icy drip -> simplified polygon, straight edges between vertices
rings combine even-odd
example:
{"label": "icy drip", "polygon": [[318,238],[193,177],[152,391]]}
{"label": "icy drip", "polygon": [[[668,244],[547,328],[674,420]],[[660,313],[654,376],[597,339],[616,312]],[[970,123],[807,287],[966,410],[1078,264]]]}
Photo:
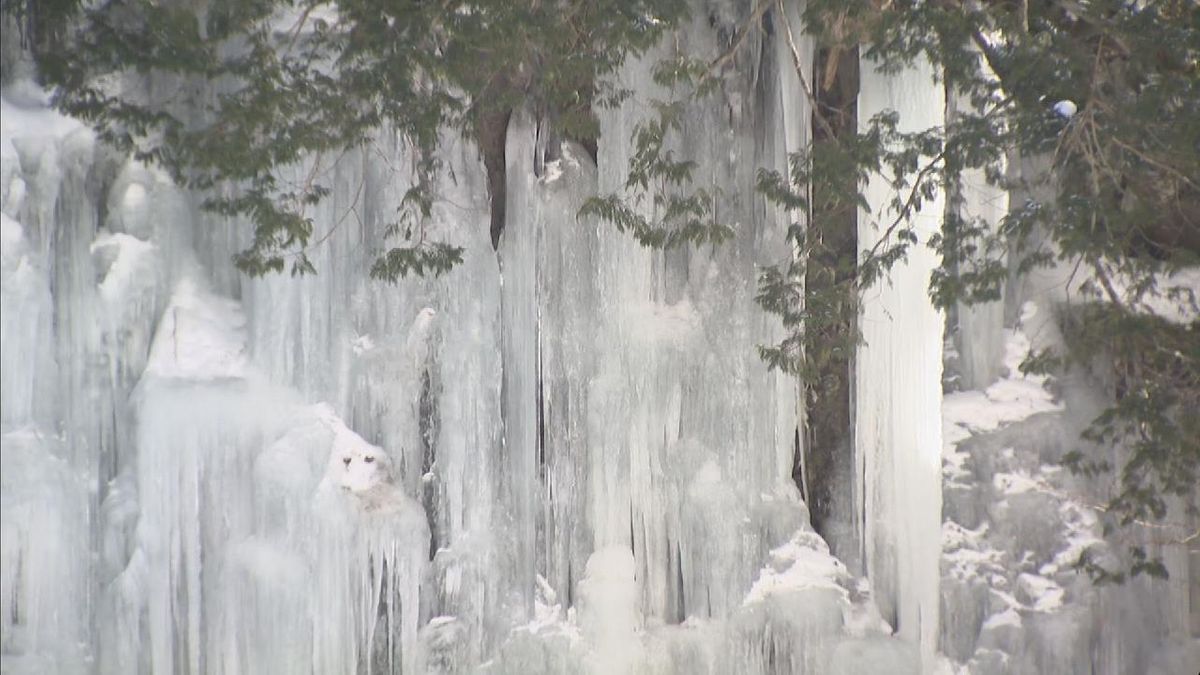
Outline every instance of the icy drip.
{"label": "icy drip", "polygon": [[[904,638],[920,645],[923,662],[929,667],[936,648],[939,603],[938,568],[941,513],[940,422],[943,317],[931,304],[928,292],[930,274],[939,261],[925,243],[940,227],[943,203],[940,198],[926,201],[911,218],[920,243],[909,248],[906,258],[894,266],[887,278],[866,291],[860,323],[865,344],[857,352],[855,368],[855,443],[860,483],[856,486],[867,572],[881,609]],[[875,114],[888,109],[899,112],[902,131],[918,131],[943,124],[944,98],[942,88],[933,82],[933,69],[924,61],[893,75],[880,73],[873,61],[862,60],[858,114],[861,126]],[[865,190],[873,211],[860,211],[858,235],[859,249],[866,250],[877,242],[896,215],[887,207],[895,194],[885,177],[872,177]]]}
{"label": "icy drip", "polygon": [[319,512],[315,562],[316,586],[308,601],[315,641],[312,665],[315,672],[355,672],[353,664],[358,663],[357,672],[385,674],[419,672],[418,628],[421,624],[421,590],[428,564],[429,530],[425,514],[418,503],[397,491],[379,501],[379,494],[368,498],[373,501],[364,513],[359,502],[346,500],[327,484],[320,487],[317,498]]}
{"label": "icy drip", "polygon": [[[352,497],[335,492],[334,504],[353,515],[333,529],[322,525],[337,509],[314,506],[314,495],[337,437],[370,448],[328,409],[299,409],[296,393],[267,384],[246,365],[242,315],[236,304],[204,290],[203,273],[189,262],[192,213],[183,195],[158,173],[99,153],[89,136],[39,108],[14,110],[4,99],[3,211],[3,557],[0,563],[4,671],[19,672],[356,672],[416,671],[420,594],[430,549],[425,513],[398,489],[387,511],[399,517],[378,523],[379,502],[373,497],[369,517]],[[431,313],[417,311],[394,362],[397,372],[413,372],[438,349]],[[320,374],[331,370],[345,392],[347,367],[311,358],[302,364]],[[309,332],[302,339],[329,353],[351,345]],[[22,121],[21,131],[45,136],[11,140],[11,121]],[[176,293],[170,308],[162,307],[172,287]],[[316,648],[313,635],[333,636]],[[314,560],[324,551],[337,551],[332,559]],[[297,433],[276,442],[284,427]],[[313,568],[327,575],[314,581]]]}
{"label": "icy drip", "polygon": [[0,217],[2,252],[0,298],[0,333],[3,339],[2,364],[4,377],[0,379],[0,395],[4,401],[3,420],[5,427],[17,427],[37,423],[45,425],[53,420],[52,406],[55,363],[51,343],[53,314],[49,285],[46,280],[44,263],[34,250],[23,226],[5,212]]}
{"label": "icy drip", "polygon": [[0,547],[0,633],[3,637],[5,672],[24,673],[57,672],[65,673],[84,672],[88,630],[86,612],[81,611],[81,599],[87,598],[87,543],[89,539],[87,485],[62,457],[61,441],[32,429],[5,431],[1,440],[3,461],[0,465],[0,489],[4,490],[0,510],[3,535]]}
{"label": "icy drip", "polygon": [[109,591],[118,623],[106,672],[128,672],[144,662],[154,672],[291,672],[311,669],[331,673],[413,672],[416,668],[421,586],[428,562],[429,530],[424,511],[397,485],[386,454],[346,428],[329,406],[301,407],[294,393],[267,384],[246,359],[242,329],[245,321],[236,302],[214,296],[190,275],[179,284],[161,322],[138,394],[138,499],[142,512],[130,561]]}

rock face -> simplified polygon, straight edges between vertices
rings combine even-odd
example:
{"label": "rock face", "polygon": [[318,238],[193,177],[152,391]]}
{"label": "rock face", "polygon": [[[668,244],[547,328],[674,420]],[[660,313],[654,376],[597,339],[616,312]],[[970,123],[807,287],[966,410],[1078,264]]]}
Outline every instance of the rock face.
{"label": "rock face", "polygon": [[[1172,580],[1098,592],[1066,568],[1071,554],[1095,539],[1095,514],[1066,491],[1086,491],[1052,468],[1075,430],[1040,382],[1008,376],[986,389],[948,396],[939,427],[941,319],[918,293],[929,259],[914,260],[902,289],[868,310],[882,321],[861,364],[858,423],[879,433],[857,441],[864,482],[851,486],[867,569],[855,578],[813,530],[792,474],[799,421],[797,382],[764,366],[754,347],[777,340],[781,328],[754,303],[759,268],[788,254],[784,233],[792,218],[755,194],[757,168],[784,169],[787,152],[804,147],[811,119],[789,50],[778,31],[753,32],[713,96],[688,108],[673,150],[696,163],[699,182],[722,188],[717,211],[736,228],[733,240],[717,248],[650,251],[603,223],[576,217],[585,199],[623,185],[631,130],[666,93],[652,81],[655,52],[626,66],[622,81],[636,93],[627,107],[603,111],[597,156],[568,142],[548,161],[545,123],[526,111],[513,115],[504,138],[504,230],[493,240],[489,183],[477,147],[450,137],[428,236],[465,248],[463,264],[447,275],[386,286],[365,274],[412,179],[407,146],[386,133],[338,157],[315,157],[292,169],[299,180],[319,167],[333,191],[314,211],[316,277],[245,279],[229,262],[250,236],[247,224],[216,219],[156,170],[112,155],[76,124],[47,111],[43,94],[16,79],[5,83],[0,198],[2,221],[2,553],[0,559],[0,655],[5,673],[917,673],[955,664],[980,672],[1186,672],[1196,648],[1187,627],[1187,557],[1172,558]],[[703,3],[678,38],[693,53],[716,56],[747,8]],[[929,73],[909,72],[904,95]],[[812,47],[798,34],[802,62]]]}

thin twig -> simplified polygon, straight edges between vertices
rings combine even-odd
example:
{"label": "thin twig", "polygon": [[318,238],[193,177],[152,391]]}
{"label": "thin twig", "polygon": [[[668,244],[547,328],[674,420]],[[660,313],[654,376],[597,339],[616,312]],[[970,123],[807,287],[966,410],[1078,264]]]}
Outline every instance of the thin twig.
{"label": "thin twig", "polygon": [[284,54],[289,54],[294,46],[296,41],[308,18],[313,9],[320,4],[324,4],[322,0],[318,0],[307,5],[299,18],[293,28],[287,44],[284,50]]}
{"label": "thin twig", "polygon": [[1107,273],[1099,259],[1093,259],[1091,264],[1106,293],[1113,304],[1117,306],[1121,311],[1128,311],[1115,289]]}
{"label": "thin twig", "polygon": [[832,126],[820,112],[820,108],[813,91],[809,86],[804,73],[804,66],[791,28],[790,21],[787,17],[783,4],[783,0],[777,0],[778,8],[781,22],[784,28],[784,33],[791,53],[793,64],[803,90],[809,102],[812,114],[818,121],[830,139],[836,139],[836,134]]}
{"label": "thin twig", "polygon": [[906,199],[902,204],[898,214],[894,220],[886,229],[875,244],[867,251],[866,258],[871,259],[877,254],[879,247],[888,241],[897,228],[909,217],[913,209],[923,180],[935,169],[936,165],[944,159],[947,149],[944,145],[942,150],[929,161],[919,172]]}
{"label": "thin twig", "polygon": [[[1101,513],[1109,513],[1110,509],[1107,505],[1095,503],[1067,493],[1043,482],[1039,481],[1031,489],[1032,491],[1050,496],[1065,502],[1070,502],[1082,507]],[[1187,531],[1187,526],[1178,522],[1153,522],[1142,519],[1131,519],[1129,523],[1151,530],[1179,532],[1180,531]],[[1188,535],[1167,540],[1157,540],[1151,543],[1162,545],[1183,545],[1200,538],[1200,528]]]}
{"label": "thin twig", "polygon": [[[867,252],[867,259],[874,257],[880,246],[884,244],[911,213],[917,198],[922,181],[935,169],[937,164],[943,160],[949,149],[948,141],[939,153],[931,158],[927,164],[920,170],[907,197],[901,205],[899,212],[894,220],[885,230],[878,241]],[[1005,107],[1012,101],[1014,97],[1010,96],[997,102],[993,108],[983,115],[983,119],[987,119]]]}
{"label": "thin twig", "polygon": [[1115,136],[1110,139],[1113,143],[1134,154],[1143,160],[1173,175],[1194,189],[1200,190],[1200,185],[1184,174],[1175,168],[1156,160],[1137,149],[1125,143]]}

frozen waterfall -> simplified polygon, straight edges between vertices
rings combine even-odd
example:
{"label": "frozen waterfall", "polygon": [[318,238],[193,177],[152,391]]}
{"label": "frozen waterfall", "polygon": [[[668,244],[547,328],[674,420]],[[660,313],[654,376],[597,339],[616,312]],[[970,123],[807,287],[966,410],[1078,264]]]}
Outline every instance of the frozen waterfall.
{"label": "frozen waterfall", "polygon": [[[1097,540],[1096,519],[1069,499],[1052,500],[1028,486],[1072,487],[1050,467],[1064,407],[1040,381],[1015,374],[1014,355],[1032,339],[1036,310],[1001,331],[995,306],[963,332],[976,380],[942,400],[943,318],[926,294],[935,255],[920,246],[865,298],[861,321],[866,342],[853,358],[854,406],[854,521],[865,570],[848,570],[814,529],[793,475],[804,414],[798,381],[765,365],[754,348],[777,341],[783,329],[754,302],[760,268],[791,256],[785,230],[798,217],[769,203],[754,189],[758,168],[786,171],[788,155],[809,141],[811,106],[792,59],[811,75],[814,46],[801,32],[800,3],[780,2],[796,32],[794,55],[773,12],[723,73],[715,95],[689,103],[670,149],[696,164],[696,182],[719,193],[717,216],[735,227],[724,245],[651,251],[607,224],[576,216],[586,199],[622,188],[634,126],[673,93],[653,81],[653,64],[676,48],[714,58],[751,9],[749,3],[702,2],[672,41],[623,66],[620,81],[636,93],[623,107],[601,111],[598,155],[564,140],[531,108],[514,113],[506,138],[506,225],[497,248],[491,243],[486,176],[476,146],[457,136],[446,137],[428,237],[464,247],[464,262],[446,275],[385,285],[366,274],[413,177],[410,147],[388,132],[338,156],[310,157],[290,171],[320,178],[332,193],[314,209],[313,277],[241,277],[229,261],[251,236],[248,224],[215,217],[160,171],[117,155],[77,124],[47,109],[45,94],[24,80],[4,83],[0,184],[1,459],[0,660],[4,673],[309,674],[460,673],[700,674],[1100,672],[1193,664],[1200,602],[1197,555],[1172,550],[1172,585],[1105,595],[1069,580],[1065,553]],[[927,63],[886,75],[863,61],[857,115],[898,109],[908,131],[944,124],[947,97]],[[877,242],[892,219],[888,181],[872,180],[858,229],[860,250]],[[967,208],[997,219],[1005,196],[982,184],[966,192]],[[938,228],[945,203],[928,200],[913,218],[922,243]],[[1124,638],[1102,624],[1107,611],[1147,589],[1117,626],[1145,626]],[[1152,600],[1173,597],[1169,618]],[[1024,516],[1054,512],[1035,528]]]}

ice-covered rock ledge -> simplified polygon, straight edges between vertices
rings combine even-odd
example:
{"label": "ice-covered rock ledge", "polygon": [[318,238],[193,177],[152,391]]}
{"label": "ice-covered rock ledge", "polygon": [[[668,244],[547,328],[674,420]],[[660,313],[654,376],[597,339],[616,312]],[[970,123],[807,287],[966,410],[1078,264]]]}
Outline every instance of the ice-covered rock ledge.
{"label": "ice-covered rock ledge", "polygon": [[1167,584],[1140,578],[1116,588],[1099,588],[1072,567],[1084,549],[1105,550],[1099,522],[1099,500],[1089,496],[1090,488],[1058,465],[1063,453],[1079,444],[1080,414],[1050,392],[1047,377],[1021,374],[1018,366],[1031,349],[1029,330],[1041,320],[1036,305],[1027,302],[1014,329],[1007,330],[1002,378],[985,389],[946,394],[943,406],[944,443],[943,464],[944,499],[941,648],[954,672],[992,674],[1004,673],[1189,672],[1200,665],[1200,641],[1169,637],[1160,607]]}

